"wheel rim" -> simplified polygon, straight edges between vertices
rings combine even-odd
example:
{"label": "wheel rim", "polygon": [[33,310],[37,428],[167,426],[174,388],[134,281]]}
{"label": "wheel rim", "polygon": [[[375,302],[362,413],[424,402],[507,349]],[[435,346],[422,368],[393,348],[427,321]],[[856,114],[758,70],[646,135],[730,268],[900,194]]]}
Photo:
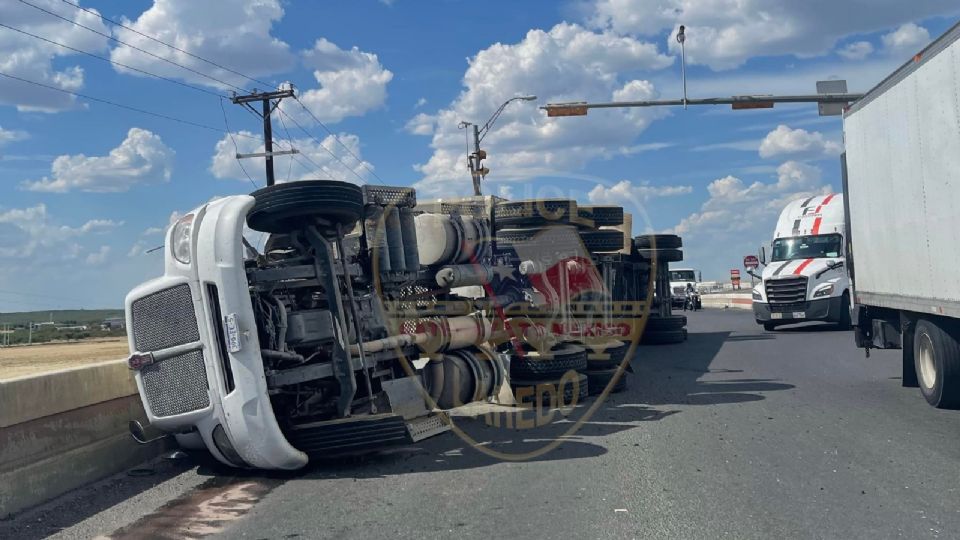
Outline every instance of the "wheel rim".
{"label": "wheel rim", "polygon": [[932,342],[928,334],[923,333],[918,341],[919,349],[919,355],[921,382],[925,388],[930,389],[934,388],[937,376],[937,372]]}

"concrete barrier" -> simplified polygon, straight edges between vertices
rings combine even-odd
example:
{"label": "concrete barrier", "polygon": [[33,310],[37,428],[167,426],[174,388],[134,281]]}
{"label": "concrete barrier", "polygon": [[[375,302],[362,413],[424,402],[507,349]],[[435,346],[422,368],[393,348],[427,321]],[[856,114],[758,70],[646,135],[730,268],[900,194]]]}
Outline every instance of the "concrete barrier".
{"label": "concrete barrier", "polygon": [[745,292],[710,294],[704,294],[700,296],[704,307],[719,308],[752,309],[752,299],[750,291],[743,291]]}
{"label": "concrete barrier", "polygon": [[139,446],[129,435],[126,424],[133,419],[145,420],[145,415],[131,374],[122,360],[0,381],[0,519],[81,486],[124,470],[154,457],[168,445],[165,441]]}

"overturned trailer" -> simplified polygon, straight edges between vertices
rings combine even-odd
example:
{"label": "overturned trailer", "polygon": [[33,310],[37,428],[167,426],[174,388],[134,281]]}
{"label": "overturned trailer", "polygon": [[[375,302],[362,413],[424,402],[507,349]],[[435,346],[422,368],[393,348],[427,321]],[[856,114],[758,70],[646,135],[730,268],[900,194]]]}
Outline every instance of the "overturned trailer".
{"label": "overturned trailer", "polygon": [[[185,215],[167,230],[164,275],[134,288],[125,299],[132,367],[149,422],[188,448],[207,448],[220,462],[237,467],[296,470],[313,457],[362,452],[410,443],[450,429],[442,411],[473,402],[512,401],[510,389],[535,388],[524,395],[538,402],[574,404],[592,389],[622,388],[628,343],[638,338],[645,297],[657,281],[649,247],[637,249],[622,221],[598,219],[571,206],[547,219],[524,214],[516,204],[489,197],[418,205],[413,188],[357,185],[332,181],[300,181],[212,201]],[[246,228],[269,234],[261,250],[243,236]],[[659,324],[677,335],[678,320],[668,314]],[[544,233],[573,241],[535,242]],[[556,390],[541,395],[545,381],[555,383]]]}

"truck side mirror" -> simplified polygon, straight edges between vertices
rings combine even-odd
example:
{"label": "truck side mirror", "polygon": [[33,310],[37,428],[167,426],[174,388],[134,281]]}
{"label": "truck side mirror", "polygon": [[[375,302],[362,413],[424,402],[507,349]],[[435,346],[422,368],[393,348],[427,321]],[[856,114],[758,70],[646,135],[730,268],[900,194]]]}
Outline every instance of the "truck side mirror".
{"label": "truck side mirror", "polygon": [[697,271],[697,282],[699,283],[703,281],[702,278],[702,273],[701,271]]}
{"label": "truck side mirror", "polygon": [[760,263],[766,265],[765,246],[760,246],[759,251],[759,261]]}

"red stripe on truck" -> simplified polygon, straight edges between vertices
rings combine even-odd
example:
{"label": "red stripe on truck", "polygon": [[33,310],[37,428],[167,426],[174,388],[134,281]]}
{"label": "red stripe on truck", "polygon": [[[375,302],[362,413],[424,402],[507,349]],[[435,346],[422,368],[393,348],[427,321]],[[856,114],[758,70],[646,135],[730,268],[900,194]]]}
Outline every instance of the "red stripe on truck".
{"label": "red stripe on truck", "polygon": [[834,194],[830,194],[819,204],[815,210],[814,214],[819,214],[823,206],[825,206],[831,201],[834,196]]}
{"label": "red stripe on truck", "polygon": [[813,258],[809,258],[805,260],[794,270],[793,274],[795,275],[799,275],[805,267],[809,265],[814,259]]}
{"label": "red stripe on truck", "polygon": [[816,217],[813,224],[811,231],[811,235],[815,235],[819,234],[819,230],[821,225],[822,219],[822,217]]}

